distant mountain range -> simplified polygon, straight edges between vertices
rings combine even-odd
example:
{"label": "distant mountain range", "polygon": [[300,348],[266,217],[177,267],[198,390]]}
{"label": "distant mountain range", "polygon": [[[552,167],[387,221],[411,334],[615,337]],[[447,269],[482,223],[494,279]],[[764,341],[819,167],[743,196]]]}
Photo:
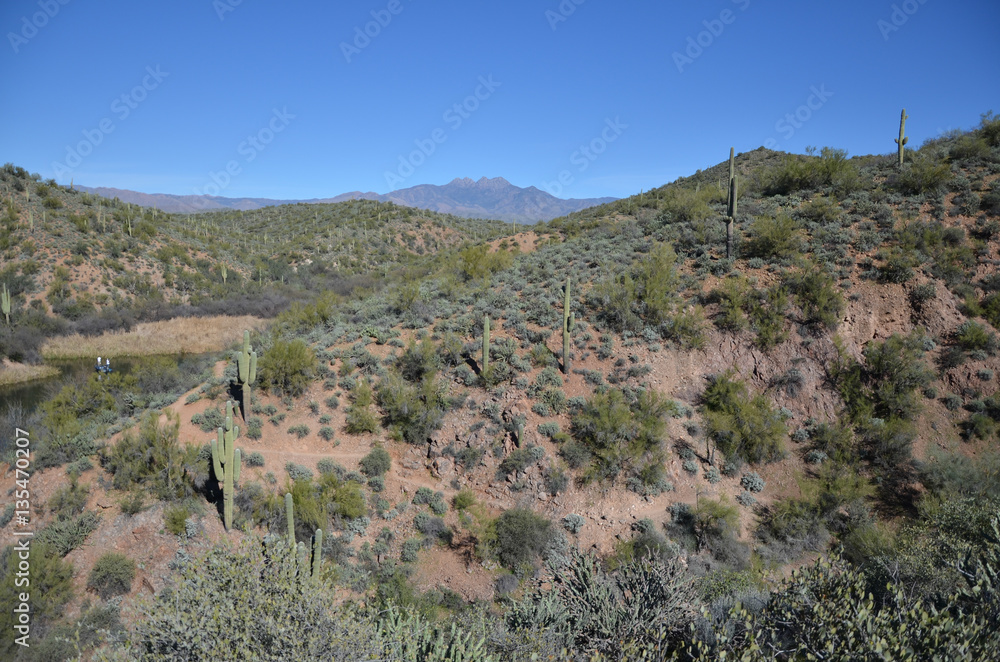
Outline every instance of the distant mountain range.
{"label": "distant mountain range", "polygon": [[222,209],[249,210],[267,206],[300,203],[333,203],[355,199],[366,199],[392,202],[403,206],[419,208],[466,217],[495,219],[528,223],[550,220],[589,207],[611,202],[617,198],[608,197],[585,199],[559,199],[535,187],[521,188],[500,177],[492,178],[483,177],[478,180],[467,178],[457,178],[445,185],[423,184],[382,194],[354,191],[328,198],[300,200],[281,200],[262,198],[233,198],[198,195],[150,194],[113,188],[76,186],[79,190],[148,207],[155,207],[165,212],[189,213]]}

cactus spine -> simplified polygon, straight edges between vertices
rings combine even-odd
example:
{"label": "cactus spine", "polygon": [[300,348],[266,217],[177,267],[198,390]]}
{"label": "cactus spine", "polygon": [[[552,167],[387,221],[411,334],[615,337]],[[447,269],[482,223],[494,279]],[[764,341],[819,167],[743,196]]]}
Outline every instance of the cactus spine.
{"label": "cactus spine", "polygon": [[490,320],[488,315],[484,315],[483,341],[482,352],[482,371],[485,375],[489,366],[490,338]]}
{"label": "cactus spine", "polygon": [[4,314],[6,322],[9,326],[10,322],[11,300],[10,294],[5,283],[4,282],[2,292],[0,292],[0,310]]}
{"label": "cactus spine", "polygon": [[244,421],[246,421],[251,401],[250,393],[251,385],[256,380],[257,355],[250,345],[249,331],[245,329],[243,337],[243,346],[237,357],[238,377],[237,377],[241,395],[241,408]]}
{"label": "cactus spine", "polygon": [[904,136],[905,121],[908,117],[905,112],[905,107],[901,113],[899,132],[899,137],[895,141],[898,146],[898,167],[902,168],[904,161],[904,145],[908,143],[908,138]]}
{"label": "cactus spine", "polygon": [[311,575],[314,579],[319,576],[322,558],[323,532],[321,528],[317,528],[313,540],[312,554]]}
{"label": "cactus spine", "polygon": [[738,189],[737,176],[735,169],[734,148],[731,147],[729,165],[729,195],[726,224],[726,233],[727,237],[726,254],[727,259],[731,259],[734,257],[733,244],[734,223],[737,212],[737,201]]}
{"label": "cactus spine", "polygon": [[232,525],[234,488],[239,479],[241,463],[241,451],[235,448],[235,441],[239,434],[239,427],[233,424],[233,403],[230,399],[227,403],[227,413],[224,426],[217,429],[217,439],[212,440],[211,445],[213,468],[217,479],[223,483],[224,508],[223,512],[225,529],[230,530]]}
{"label": "cactus spine", "polygon": [[286,493],[284,498],[285,500],[286,522],[287,534],[289,547],[292,551],[296,548],[295,535],[294,510],[293,498],[290,493]]}
{"label": "cactus spine", "polygon": [[570,338],[575,322],[574,314],[570,310],[570,292],[571,282],[570,277],[567,277],[564,293],[564,304],[562,329],[563,341],[563,373],[569,375],[571,366],[570,357]]}

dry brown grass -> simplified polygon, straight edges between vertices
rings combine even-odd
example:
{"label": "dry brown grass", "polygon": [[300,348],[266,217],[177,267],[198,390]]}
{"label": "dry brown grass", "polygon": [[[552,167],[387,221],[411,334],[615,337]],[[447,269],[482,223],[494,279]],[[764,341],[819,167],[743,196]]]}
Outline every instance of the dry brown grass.
{"label": "dry brown grass", "polygon": [[119,331],[91,337],[73,335],[54,338],[46,342],[42,348],[42,355],[48,359],[72,359],[99,356],[111,358],[129,356],[141,356],[218,351],[240,340],[244,329],[261,329],[268,321],[250,316],[233,317],[217,316],[200,318],[177,318],[165,321],[138,324],[129,332]]}
{"label": "dry brown grass", "polygon": [[0,365],[0,386],[3,386],[32,381],[37,379],[41,379],[53,376],[58,374],[59,370],[51,366],[41,365],[37,366],[11,362],[5,359]]}

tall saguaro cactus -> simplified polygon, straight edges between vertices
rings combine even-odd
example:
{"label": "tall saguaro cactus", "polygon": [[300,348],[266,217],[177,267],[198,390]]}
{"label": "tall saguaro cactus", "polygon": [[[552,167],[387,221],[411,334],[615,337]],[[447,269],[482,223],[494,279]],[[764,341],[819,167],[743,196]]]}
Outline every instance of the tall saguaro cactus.
{"label": "tall saguaro cactus", "polygon": [[898,167],[902,168],[904,161],[904,145],[908,143],[908,138],[904,136],[905,122],[908,117],[905,112],[905,107],[901,113],[899,132],[899,137],[895,141],[898,146]]}
{"label": "tall saguaro cactus", "polygon": [[311,575],[314,578],[318,577],[321,565],[322,558],[323,532],[321,528],[317,528],[313,540],[312,554]]}
{"label": "tall saguaro cactus", "polygon": [[484,315],[483,341],[482,350],[482,358],[481,367],[484,374],[487,372],[489,365],[490,339],[490,320],[488,315]]}
{"label": "tall saguaro cactus", "polygon": [[224,427],[217,428],[217,439],[212,439],[211,446],[213,468],[217,479],[223,483],[224,508],[223,512],[225,529],[230,530],[232,525],[233,503],[235,485],[239,479],[241,463],[241,451],[235,448],[235,441],[239,434],[239,427],[233,424],[233,402],[228,400]]}
{"label": "tall saguaro cactus", "polygon": [[567,277],[564,293],[564,304],[562,329],[563,341],[563,374],[569,375],[571,367],[570,352],[570,338],[575,322],[575,316],[570,310],[571,294],[570,296],[571,281],[570,277]]}
{"label": "tall saguaro cactus", "polygon": [[294,550],[296,546],[293,497],[290,493],[286,493],[284,498],[285,502],[287,536],[290,549]]}
{"label": "tall saguaro cactus", "polygon": [[237,355],[238,379],[238,383],[240,387],[242,416],[245,422],[247,420],[251,399],[250,395],[251,385],[256,379],[257,355],[252,349],[250,344],[249,331],[245,329],[243,339],[243,348]]}
{"label": "tall saguaro cactus", "polygon": [[726,227],[727,244],[726,247],[726,258],[731,260],[734,256],[734,224],[737,211],[737,202],[738,190],[737,175],[735,171],[735,165],[734,148],[731,147],[729,165],[729,197],[727,210]]}
{"label": "tall saguaro cactus", "polygon": [[4,314],[6,322],[9,325],[10,324],[11,298],[10,294],[5,283],[4,282],[2,292],[0,292],[0,310]]}

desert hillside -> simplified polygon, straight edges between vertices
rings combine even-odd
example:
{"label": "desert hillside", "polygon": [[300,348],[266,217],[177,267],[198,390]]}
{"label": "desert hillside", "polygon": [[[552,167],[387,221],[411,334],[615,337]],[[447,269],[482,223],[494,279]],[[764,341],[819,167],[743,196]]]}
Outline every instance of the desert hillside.
{"label": "desert hillside", "polygon": [[[28,652],[5,639],[4,659],[201,660],[248,649],[315,659],[500,660],[562,659],[826,659],[819,653],[851,646],[889,651],[888,659],[986,659],[997,642],[1000,546],[1000,394],[1000,120],[987,113],[979,126],[888,155],[853,156],[833,147],[798,155],[758,148],[637,195],[526,228],[365,201],[175,216],[67,189],[8,164],[1,172],[4,311],[0,348],[8,370],[115,344],[115,335],[138,329],[165,342],[155,351],[139,335],[129,355],[151,354],[133,370],[67,381],[32,411],[10,404],[0,420],[0,448],[8,481],[17,478],[16,438],[30,439],[34,645]],[[4,629],[15,626],[17,554],[7,546],[0,600]],[[214,343],[178,360],[170,343],[211,330]],[[7,544],[24,527],[10,499],[0,519]]]}

